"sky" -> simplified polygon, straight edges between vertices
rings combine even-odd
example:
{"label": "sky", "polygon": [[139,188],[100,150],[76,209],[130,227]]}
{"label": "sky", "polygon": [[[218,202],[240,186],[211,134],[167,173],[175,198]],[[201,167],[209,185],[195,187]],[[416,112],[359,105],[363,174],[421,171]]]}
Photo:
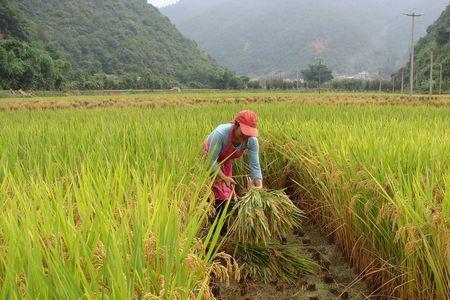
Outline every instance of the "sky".
{"label": "sky", "polygon": [[149,0],[147,1],[157,7],[162,7],[176,2],[179,0]]}

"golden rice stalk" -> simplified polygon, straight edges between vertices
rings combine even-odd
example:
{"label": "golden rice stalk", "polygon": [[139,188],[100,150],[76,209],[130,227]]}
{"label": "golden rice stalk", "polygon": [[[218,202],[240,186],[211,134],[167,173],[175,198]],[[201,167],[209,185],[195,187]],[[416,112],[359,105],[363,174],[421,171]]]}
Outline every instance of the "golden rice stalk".
{"label": "golden rice stalk", "polygon": [[105,247],[102,241],[99,241],[96,248],[94,250],[94,265],[96,270],[98,270],[103,266],[104,262],[106,259],[106,252]]}
{"label": "golden rice stalk", "polygon": [[221,252],[216,255],[211,268],[211,272],[210,272],[213,277],[217,279],[221,282],[226,283],[228,286],[230,283],[230,277],[233,276],[234,281],[239,281],[241,276],[239,266],[236,260],[230,255],[223,252]]}
{"label": "golden rice stalk", "polygon": [[304,216],[304,213],[294,205],[287,195],[282,190],[272,191],[261,189],[253,189],[240,199],[233,209],[230,229],[231,239],[237,242],[245,244],[260,244],[265,245],[275,238],[281,239],[291,232],[292,230],[301,226],[301,220]]}
{"label": "golden rice stalk", "polygon": [[191,274],[197,276],[202,276],[206,273],[207,269],[207,267],[203,261],[196,255],[192,253],[190,253],[184,258],[184,262],[187,266]]}
{"label": "golden rice stalk", "polygon": [[145,242],[144,251],[143,251],[147,262],[151,265],[153,264],[153,260],[155,256],[156,252],[156,240],[154,236],[150,236]]}

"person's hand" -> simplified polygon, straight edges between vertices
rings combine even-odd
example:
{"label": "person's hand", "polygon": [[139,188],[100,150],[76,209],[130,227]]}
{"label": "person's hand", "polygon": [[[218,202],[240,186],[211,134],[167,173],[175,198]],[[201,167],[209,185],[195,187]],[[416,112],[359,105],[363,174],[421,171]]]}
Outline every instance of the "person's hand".
{"label": "person's hand", "polygon": [[231,187],[236,185],[237,184],[233,178],[231,177],[226,177],[222,180],[226,183],[227,186]]}
{"label": "person's hand", "polygon": [[263,187],[262,180],[260,179],[258,179],[254,181],[252,185],[252,188],[255,189],[262,189]]}

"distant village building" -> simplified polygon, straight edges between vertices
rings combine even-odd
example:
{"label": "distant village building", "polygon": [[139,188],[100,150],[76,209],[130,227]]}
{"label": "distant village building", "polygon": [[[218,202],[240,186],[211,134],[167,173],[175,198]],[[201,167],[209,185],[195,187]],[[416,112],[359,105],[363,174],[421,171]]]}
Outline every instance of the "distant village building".
{"label": "distant village building", "polygon": [[375,78],[372,74],[367,71],[363,71],[359,73],[354,75],[338,75],[334,77],[337,79],[353,79],[369,81],[374,79]]}
{"label": "distant village building", "polygon": [[[297,81],[296,77],[295,79],[286,78],[282,80],[284,81],[282,82],[291,83],[296,83]],[[303,83],[305,82],[303,78],[300,78],[298,79],[299,83]]]}
{"label": "distant village building", "polygon": [[365,71],[361,72],[355,75],[355,79],[368,80],[372,80],[373,78],[373,77],[369,72]]}

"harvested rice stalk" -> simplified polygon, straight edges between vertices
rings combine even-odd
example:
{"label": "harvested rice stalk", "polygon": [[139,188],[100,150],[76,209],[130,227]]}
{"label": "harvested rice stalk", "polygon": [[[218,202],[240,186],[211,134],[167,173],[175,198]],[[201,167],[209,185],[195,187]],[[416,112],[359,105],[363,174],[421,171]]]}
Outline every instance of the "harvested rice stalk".
{"label": "harvested rice stalk", "polygon": [[313,273],[317,268],[317,264],[302,254],[298,253],[298,249],[305,246],[301,244],[282,245],[278,244],[268,244],[263,246],[238,243],[236,247],[236,257],[241,268],[241,274],[244,278],[251,279],[260,279],[267,283],[276,280],[284,280],[291,283],[299,279],[302,273]]}
{"label": "harvested rice stalk", "polygon": [[253,189],[240,199],[233,209],[232,214],[232,225],[230,226],[231,238],[237,242],[245,244],[258,244],[265,245],[275,238],[281,239],[294,229],[301,226],[300,220],[304,217],[304,213],[294,205],[287,195],[282,190],[274,191]]}

